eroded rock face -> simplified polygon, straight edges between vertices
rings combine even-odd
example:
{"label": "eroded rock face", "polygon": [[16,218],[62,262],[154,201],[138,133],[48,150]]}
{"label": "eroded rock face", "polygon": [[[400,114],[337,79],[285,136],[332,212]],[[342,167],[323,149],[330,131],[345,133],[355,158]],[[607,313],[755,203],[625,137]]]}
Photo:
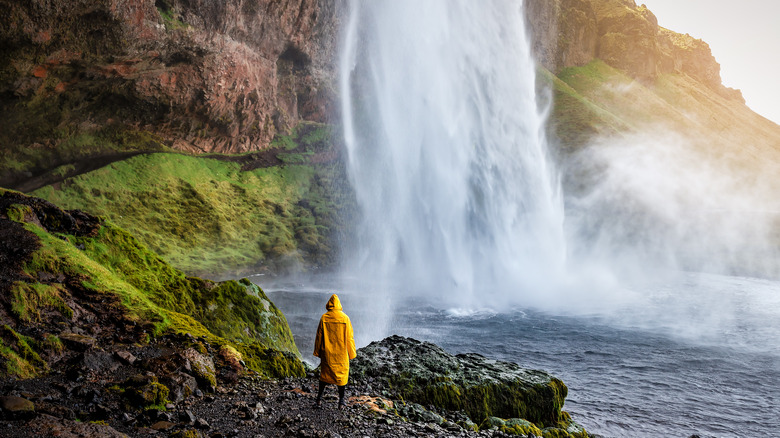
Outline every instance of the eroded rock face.
{"label": "eroded rock face", "polygon": [[465,411],[474,422],[480,422],[492,416],[503,418],[522,418],[545,427],[558,426],[569,418],[561,411],[568,390],[562,381],[542,371],[524,369],[516,364],[489,359],[477,354],[450,355],[436,345],[398,336],[392,336],[381,341],[374,342],[358,350],[358,357],[350,364],[350,378],[356,380],[368,379],[386,386],[398,398],[453,411]]}
{"label": "eroded rock face", "polygon": [[723,86],[721,82],[720,68],[706,43],[687,34],[683,35],[661,27],[653,13],[643,5],[638,6],[634,0],[527,0],[524,5],[530,30],[533,51],[539,62],[554,74],[567,67],[584,65],[597,58],[641,81],[653,81],[662,73],[682,73],[697,79],[725,97],[745,102],[740,92]]}
{"label": "eroded rock face", "polygon": [[553,72],[557,72],[566,67],[583,65],[588,63],[596,56],[598,39],[597,28],[597,18],[590,0],[525,0],[524,5],[531,38],[532,49],[537,59],[544,67]]}
{"label": "eroded rock face", "polygon": [[175,148],[188,151],[237,152],[263,149],[277,132],[285,131],[301,120],[325,122],[333,105],[335,47],[339,22],[335,0],[252,1],[230,0],[216,2],[200,0],[123,0],[28,2],[0,0],[0,6],[6,11],[0,31],[0,106],[4,114],[16,114],[0,123],[6,141],[22,141],[33,147],[58,149],[64,128],[94,135],[106,135],[105,130],[120,131],[130,128],[150,131]]}

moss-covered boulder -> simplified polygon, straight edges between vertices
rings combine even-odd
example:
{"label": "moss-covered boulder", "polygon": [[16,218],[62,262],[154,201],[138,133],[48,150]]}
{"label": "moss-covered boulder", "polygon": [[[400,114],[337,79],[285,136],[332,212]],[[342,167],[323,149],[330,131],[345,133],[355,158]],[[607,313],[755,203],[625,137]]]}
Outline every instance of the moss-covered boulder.
{"label": "moss-covered boulder", "polygon": [[197,380],[199,384],[212,389],[217,386],[215,365],[212,359],[207,355],[202,354],[191,348],[184,351],[182,355],[188,362],[194,376]]}
{"label": "moss-covered boulder", "polygon": [[464,411],[472,420],[485,426],[491,426],[489,419],[495,417],[506,419],[525,419],[533,428],[518,420],[504,424],[505,428],[528,432],[550,427],[562,430],[563,436],[568,436],[566,430],[572,422],[567,413],[561,411],[568,389],[562,381],[545,372],[522,368],[516,364],[489,359],[477,354],[461,354],[454,356],[433,344],[399,336],[392,336],[359,349],[357,358],[351,363],[350,376],[353,380],[368,378],[380,381],[397,397],[418,403],[452,411]]}
{"label": "moss-covered boulder", "polygon": [[157,406],[164,405],[168,402],[169,388],[159,382],[157,378],[153,376],[145,376],[140,375],[129,378],[125,383],[127,387],[124,393],[128,400],[137,408],[144,408],[150,406]]}

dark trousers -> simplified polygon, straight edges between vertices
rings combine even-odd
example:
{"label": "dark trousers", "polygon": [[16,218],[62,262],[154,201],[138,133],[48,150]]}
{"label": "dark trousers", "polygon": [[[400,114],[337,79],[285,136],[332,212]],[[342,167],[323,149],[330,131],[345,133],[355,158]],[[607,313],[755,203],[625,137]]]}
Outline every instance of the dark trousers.
{"label": "dark trousers", "polygon": [[[342,405],[344,404],[345,389],[346,385],[341,386],[337,386],[339,398],[339,404]],[[321,400],[324,392],[325,386],[327,385],[324,381],[319,381],[319,386],[317,398],[318,404]]]}

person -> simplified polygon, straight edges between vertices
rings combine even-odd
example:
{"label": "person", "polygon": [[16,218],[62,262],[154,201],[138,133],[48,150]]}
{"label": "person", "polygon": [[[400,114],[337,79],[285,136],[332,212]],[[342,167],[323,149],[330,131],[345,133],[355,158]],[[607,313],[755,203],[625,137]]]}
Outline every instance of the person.
{"label": "person", "polygon": [[344,313],[338,296],[333,293],[326,305],[326,311],[320,319],[316,334],[313,355],[320,358],[320,367],[319,388],[317,398],[315,402],[315,407],[321,407],[321,402],[326,384],[336,385],[338,389],[339,400],[338,407],[342,410],[345,406],[344,396],[349,374],[349,360],[356,358],[356,351],[353,334],[353,329],[349,317]]}

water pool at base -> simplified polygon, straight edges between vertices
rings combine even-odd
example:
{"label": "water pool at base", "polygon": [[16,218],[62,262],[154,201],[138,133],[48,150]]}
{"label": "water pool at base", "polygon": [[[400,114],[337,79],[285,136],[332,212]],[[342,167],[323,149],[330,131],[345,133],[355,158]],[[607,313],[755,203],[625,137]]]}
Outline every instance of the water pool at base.
{"label": "water pool at base", "polygon": [[[715,280],[714,290],[703,291],[722,301],[722,294],[737,294],[743,309],[729,308],[728,317],[718,316],[719,325],[712,325],[712,314],[692,315],[676,327],[660,316],[670,311],[638,309],[633,316],[629,308],[620,315],[566,315],[523,309],[504,310],[439,308],[419,299],[398,304],[390,317],[380,317],[371,307],[372,298],[326,282],[274,282],[261,285],[287,317],[299,348],[307,361],[317,364],[311,352],[317,322],[331,293],[338,291],[346,311],[352,319],[358,343],[364,345],[370,342],[360,332],[376,333],[379,321],[385,321],[386,335],[397,334],[435,343],[451,353],[475,352],[492,358],[514,362],[528,368],[545,370],[562,379],[570,389],[564,409],[589,431],[608,437],[700,436],[705,437],[780,437],[780,418],[777,414],[780,398],[780,355],[778,351],[778,320],[770,306],[776,304],[776,284],[762,280],[718,276],[708,277],[706,285]],[[696,298],[696,293],[689,291],[687,296]]]}

